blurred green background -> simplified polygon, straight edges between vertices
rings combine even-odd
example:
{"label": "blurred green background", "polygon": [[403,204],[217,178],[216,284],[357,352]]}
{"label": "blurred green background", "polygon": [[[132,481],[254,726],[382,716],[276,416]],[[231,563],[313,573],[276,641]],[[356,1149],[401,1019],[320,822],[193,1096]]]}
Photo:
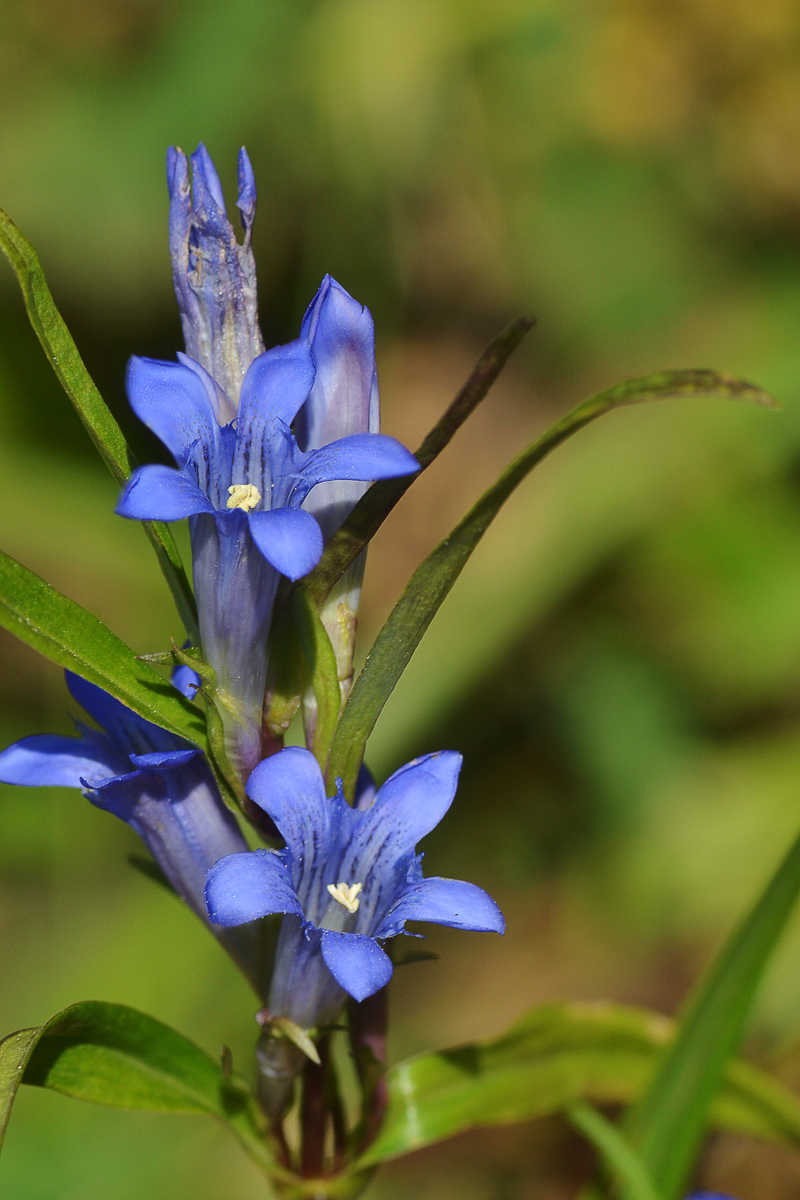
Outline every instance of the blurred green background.
{"label": "blurred green background", "polygon": [[[458,804],[426,846],[431,871],[479,880],[499,898],[509,921],[505,940],[433,929],[429,944],[443,960],[402,969],[394,989],[394,1056],[498,1031],[529,1005],[553,999],[609,997],[671,1010],[773,869],[800,820],[800,8],[790,0],[608,0],[227,0],[30,0],[5,12],[0,47],[0,202],[33,242],[90,370],[143,459],[162,452],[128,414],[122,380],[131,352],[171,358],[181,342],[166,253],[165,147],[206,141],[233,202],[236,150],[246,143],[260,184],[256,238],[262,324],[267,345],[294,337],[304,308],[327,270],[370,307],[376,322],[385,429],[415,446],[454,393],[487,340],[521,311],[539,320],[488,401],[382,531],[370,556],[363,604],[365,647],[412,568],[522,446],[580,398],[621,378],[657,368],[709,366],[753,380],[779,397],[781,413],[705,401],[618,412],[556,452],[505,508],[432,627],[376,730],[369,759],[379,778],[411,756],[446,745],[467,752]],[[252,999],[197,923],[124,863],[136,839],[73,793],[2,789],[0,800],[0,1030],[35,1024],[84,997],[128,1002],[162,1017],[214,1052],[225,1041],[245,1070],[254,1035]],[[160,649],[179,631],[143,534],[112,515],[115,493],[30,333],[12,274],[0,272],[0,545],[101,616],[140,653]],[[223,1134],[195,1120],[105,1112],[27,1090],[16,1105],[3,1158],[3,1194],[18,1200],[259,1197],[260,1178]],[[566,1199],[587,1161],[559,1123],[468,1136],[388,1168],[371,1189],[375,1200]],[[1,740],[70,726],[60,673],[3,636]],[[727,1138],[711,1146],[703,1178],[748,1200],[800,1196],[800,1168],[786,1158]],[[800,1038],[800,920],[785,941],[762,994],[753,1046],[764,1057],[780,1054]]]}

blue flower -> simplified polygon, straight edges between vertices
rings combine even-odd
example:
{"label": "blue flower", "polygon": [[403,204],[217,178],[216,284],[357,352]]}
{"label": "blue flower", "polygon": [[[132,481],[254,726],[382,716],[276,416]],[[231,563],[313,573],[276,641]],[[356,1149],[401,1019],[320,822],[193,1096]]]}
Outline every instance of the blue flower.
{"label": "blue flower", "polygon": [[170,148],[167,158],[167,177],[170,200],[169,243],[174,286],[180,311],[187,354],[209,371],[233,404],[232,420],[246,369],[265,348],[258,324],[255,264],[251,247],[251,235],[256,205],[255,179],[246,151],[242,147],[238,162],[239,190],[237,204],[245,236],[240,244],[228,218],[219,177],[202,142],[191,157],[192,180],[186,156],[180,149]]}
{"label": "blue flower", "polygon": [[[299,411],[296,426],[297,442],[304,451],[320,448],[340,438],[361,433],[378,433],[380,425],[380,407],[374,347],[374,327],[370,313],[330,276],[326,275],[302,322],[301,335],[309,344],[316,366],[314,384],[307,400]],[[362,482],[337,480],[319,484],[308,496],[303,507],[318,519],[326,542],[343,522],[368,485]]]}
{"label": "blue flower", "polygon": [[[374,328],[370,312],[327,275],[303,318],[301,334],[308,341],[317,369],[311,393],[299,412],[295,425],[298,443],[304,451],[319,448],[335,440],[360,433],[377,433],[380,421],[379,398],[374,346]],[[319,612],[336,657],[342,704],[346,701],[352,684],[356,626],[365,561],[362,553],[334,585]],[[311,491],[302,506],[318,520],[326,542],[337,531],[368,486],[362,482],[350,480],[323,482]],[[312,743],[316,719],[316,697],[310,688],[302,699],[307,743]]]}
{"label": "blue flower", "polygon": [[[79,788],[94,805],[125,821],[142,840],[174,891],[208,924],[203,892],[208,869],[222,855],[246,851],[246,843],[230,811],[225,807],[201,750],[140,717],[101,689],[68,672],[65,676],[70,693],[100,728],[76,721],[78,737],[45,734],[27,737],[0,752],[0,781],[11,784]],[[258,988],[259,963],[254,939],[221,937],[221,941]]]}
{"label": "blue flower", "polygon": [[411,762],[391,776],[368,807],[350,808],[340,792],[328,799],[320,768],[311,752],[293,746],[260,763],[248,780],[247,793],[273,820],[287,843],[284,850],[238,853],[219,861],[209,873],[205,897],[212,922],[233,927],[268,914],[284,913],[269,1004],[270,1015],[286,1017],[304,1029],[332,1021],[348,994],[360,1002],[387,984],[393,972],[392,961],[379,944],[404,932],[406,920],[427,921],[469,930],[504,932],[504,920],[496,903],[478,886],[455,880],[423,877],[416,844],[442,820],[454,797],[462,757],[452,751],[431,754]]}
{"label": "blue flower", "polygon": [[219,528],[249,534],[256,550],[276,570],[294,580],[308,574],[322,554],[323,537],[317,520],[301,507],[312,487],[330,480],[373,480],[411,473],[419,468],[413,456],[392,437],[366,433],[345,437],[309,451],[300,451],[290,425],[310,394],[317,372],[309,343],[304,339],[266,352],[254,360],[245,375],[235,419],[228,419],[232,407],[213,378],[195,361],[179,353],[177,363],[133,357],[128,369],[128,394],[134,412],[162,440],[177,464],[176,468],[154,464],[139,467],[128,482],[116,509],[119,514],[134,519],[173,521],[187,517],[212,516]]}
{"label": "blue flower", "polygon": [[685,1200],[735,1200],[735,1198],[726,1193],[714,1191],[700,1190],[702,1191],[696,1191],[687,1196]]}

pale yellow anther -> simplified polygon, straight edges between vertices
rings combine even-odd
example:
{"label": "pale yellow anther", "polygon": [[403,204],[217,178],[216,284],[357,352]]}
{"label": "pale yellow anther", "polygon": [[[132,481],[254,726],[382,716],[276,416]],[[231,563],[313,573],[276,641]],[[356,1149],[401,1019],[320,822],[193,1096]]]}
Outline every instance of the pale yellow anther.
{"label": "pale yellow anther", "polygon": [[360,883],[349,885],[344,882],[336,884],[327,884],[327,890],[331,897],[344,907],[350,914],[355,914],[359,907],[360,901],[358,897],[364,886]]}
{"label": "pale yellow anther", "polygon": [[248,513],[261,502],[261,493],[255,485],[248,483],[246,484],[233,484],[228,488],[229,498],[227,505],[228,509],[238,508]]}

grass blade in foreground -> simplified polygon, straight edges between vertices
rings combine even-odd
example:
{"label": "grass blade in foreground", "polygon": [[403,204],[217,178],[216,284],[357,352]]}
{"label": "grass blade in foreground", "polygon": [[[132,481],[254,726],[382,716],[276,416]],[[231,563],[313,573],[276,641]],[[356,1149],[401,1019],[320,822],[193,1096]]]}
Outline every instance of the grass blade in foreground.
{"label": "grass blade in foreground", "polygon": [[773,399],[754,385],[706,370],[687,370],[652,374],[627,381],[603,391],[581,403],[532,444],[507,469],[453,530],[417,568],[370,650],[365,666],[355,683],[337,729],[330,756],[329,780],[342,777],[347,795],[352,796],[355,780],[363,757],[365,744],[383,707],[426,630],[485,531],[515,488],[542,459],[570,436],[599,417],[619,407],[657,399],[720,398],[741,400],[774,407]]}
{"label": "grass blade in foreground", "polygon": [[[680,1195],[707,1126],[709,1111],[729,1057],[735,1053],[744,1033],[759,983],[800,892],[800,835],[757,902],[734,932],[689,1001],[675,1040],[658,1064],[656,1075],[642,1099],[625,1117],[624,1126],[664,1200],[671,1200]],[[631,1192],[622,1194],[632,1200]]]}
{"label": "grass blade in foreground", "polygon": [[137,658],[132,650],[91,613],[53,588],[38,576],[0,550],[0,625],[52,661],[104,689],[141,716],[205,748],[206,744],[205,724],[201,713],[151,667]]}
{"label": "grass blade in foreground", "polygon": [[[617,1104],[640,1094],[651,1075],[656,1058],[673,1036],[674,1024],[658,1014],[624,1006],[576,1003],[544,1006],[530,1011],[498,1039],[417,1056],[390,1068],[387,1075],[389,1102],[386,1117],[377,1137],[355,1165],[357,1169],[391,1159],[462,1132],[474,1126],[512,1123],[564,1112],[577,1101]],[[766,1072],[741,1060],[730,1064],[711,1111],[716,1126],[797,1149],[800,1145],[800,1099]]]}
{"label": "grass blade in foreground", "polygon": [[[120,484],[125,482],[135,466],[135,462],[121,430],[97,389],[55,304],[37,255],[32,246],[4,211],[0,208],[0,248],[14,271],[21,289],[31,325],[58,379],[112,475]],[[161,568],[188,633],[196,642],[196,612],[193,596],[176,546],[169,530],[162,523],[142,522],[157,554]]]}
{"label": "grass blade in foreground", "polygon": [[494,339],[482,354],[471,374],[449,407],[415,452],[421,470],[413,475],[376,482],[364,495],[326,547],[321,561],[304,582],[318,607],[323,603],[332,586],[365,548],[391,510],[423,471],[435,460],[467,418],[485,397],[511,355],[525,335],[534,325],[533,319],[520,316]]}
{"label": "grass blade in foreground", "polygon": [[616,1176],[625,1183],[630,1200],[660,1200],[641,1160],[622,1135],[617,1127],[597,1110],[581,1101],[577,1101],[566,1108],[566,1118],[598,1150],[604,1163],[615,1172]]}
{"label": "grass blade in foreground", "polygon": [[162,1112],[197,1113],[209,1115],[230,1129],[246,1151],[266,1170],[273,1166],[269,1148],[257,1131],[246,1086],[242,1080],[224,1075],[220,1065],[182,1035],[153,1018],[126,1006],[101,1002],[83,1002],[69,1007],[40,1027],[18,1031],[0,1041],[0,1142],[20,1082],[50,1089],[75,1098],[113,1107]]}

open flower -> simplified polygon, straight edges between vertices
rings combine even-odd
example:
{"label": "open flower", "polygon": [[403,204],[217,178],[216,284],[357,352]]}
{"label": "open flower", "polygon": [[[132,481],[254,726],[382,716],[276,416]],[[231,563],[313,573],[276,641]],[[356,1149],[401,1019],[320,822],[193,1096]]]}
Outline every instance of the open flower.
{"label": "open flower", "polygon": [[[246,843],[231,812],[225,807],[201,750],[145,720],[98,687],[66,671],[66,680],[71,695],[98,725],[96,729],[76,720],[78,737],[46,734],[27,737],[0,752],[0,780],[6,783],[33,786],[60,786],[80,789],[93,804],[125,821],[140,837],[171,886],[207,925],[208,921],[203,892],[208,868],[222,855],[245,851]],[[255,938],[228,937],[229,931],[213,930],[259,991],[259,962]]]}
{"label": "open flower", "polygon": [[238,853],[222,860],[210,870],[205,894],[212,922],[233,927],[271,913],[286,913],[280,936],[269,1004],[271,1016],[283,1016],[306,1029],[332,1020],[348,994],[359,1002],[385,986],[393,973],[392,961],[379,944],[404,932],[406,920],[427,921],[468,930],[504,932],[504,920],[496,903],[480,887],[456,880],[423,877],[416,845],[445,816],[455,793],[462,757],[453,751],[431,754],[411,762],[389,778],[368,808],[350,808],[340,792],[328,799],[320,767],[309,750],[288,748],[259,764],[248,781],[247,793],[272,819],[286,841],[285,850]]}
{"label": "open flower", "polygon": [[317,371],[309,342],[303,339],[262,353],[250,366],[243,381],[238,409],[234,411],[211,374],[185,354],[175,363],[134,357],[128,369],[128,396],[135,412],[169,449],[177,468],[151,464],[137,469],[128,482],[116,509],[119,514],[134,519],[171,521],[203,515],[212,515],[220,526],[249,533],[258,552],[280,573],[296,580],[311,571],[322,553],[323,537],[317,520],[301,507],[312,487],[330,480],[372,481],[417,471],[417,461],[397,440],[383,435],[364,433],[345,437],[305,452],[299,449],[290,425],[313,388]]}

